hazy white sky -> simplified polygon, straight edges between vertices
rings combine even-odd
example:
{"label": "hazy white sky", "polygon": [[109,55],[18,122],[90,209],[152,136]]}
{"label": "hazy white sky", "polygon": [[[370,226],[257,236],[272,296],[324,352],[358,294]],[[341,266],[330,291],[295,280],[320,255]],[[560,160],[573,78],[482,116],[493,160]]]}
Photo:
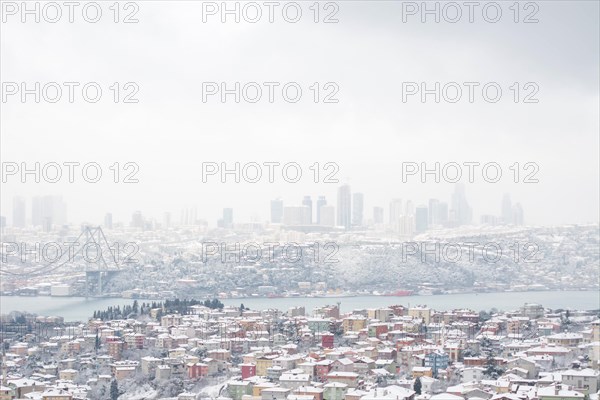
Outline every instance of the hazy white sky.
{"label": "hazy white sky", "polygon": [[[276,23],[220,23],[217,15],[202,23],[202,2],[140,1],[136,24],[113,23],[108,3],[102,2],[103,18],[96,24],[85,23],[76,12],[76,23],[21,23],[17,16],[7,16],[1,27],[1,82],[98,82],[103,89],[102,99],[94,105],[83,101],[77,88],[73,105],[66,100],[66,91],[58,104],[22,102],[14,95],[1,105],[1,162],[99,162],[106,177],[94,185],[77,178],[77,183],[22,183],[11,177],[1,190],[2,214],[10,218],[13,195],[62,194],[68,203],[69,220],[99,222],[107,211],[126,223],[135,209],[159,219],[164,211],[171,211],[177,221],[181,207],[197,205],[201,216],[214,225],[223,207],[234,207],[234,220],[268,219],[269,200],[281,196],[287,204],[300,204],[303,195],[326,195],[333,205],[338,184],[311,183],[309,165],[334,161],[341,168],[336,177],[364,194],[367,218],[376,204],[387,210],[390,198],[412,199],[416,205],[435,197],[449,202],[453,184],[422,184],[416,179],[402,184],[401,162],[498,162],[505,174],[499,183],[486,183],[479,174],[466,191],[477,221],[480,214],[499,214],[503,193],[510,192],[513,202],[521,202],[529,225],[598,222],[599,114],[599,4],[594,1],[538,1],[537,24],[513,23],[509,2],[500,2],[504,14],[498,23],[487,23],[476,10],[474,23],[462,22],[421,23],[417,15],[402,23],[402,1],[340,1],[337,24],[313,23],[310,2],[301,2],[304,17],[296,24],[286,23],[276,11]],[[277,183],[202,183],[201,164],[205,162],[299,162],[305,176],[298,184],[287,183],[277,175]],[[283,101],[277,89],[275,103],[220,103],[217,97],[202,103],[202,82],[298,82],[304,90],[301,101],[292,105]],[[486,103],[477,89],[475,103],[420,102],[417,96],[402,103],[402,82],[497,82],[504,90],[499,103]],[[115,82],[135,82],[140,87],[137,104],[113,104],[109,87]],[[139,164],[138,184],[111,183],[109,165],[131,161]],[[540,167],[537,184],[511,183],[509,165],[535,161]],[[309,85],[334,81],[339,87],[338,104],[312,103]],[[514,82],[538,84],[537,104],[514,103],[509,88]]]}

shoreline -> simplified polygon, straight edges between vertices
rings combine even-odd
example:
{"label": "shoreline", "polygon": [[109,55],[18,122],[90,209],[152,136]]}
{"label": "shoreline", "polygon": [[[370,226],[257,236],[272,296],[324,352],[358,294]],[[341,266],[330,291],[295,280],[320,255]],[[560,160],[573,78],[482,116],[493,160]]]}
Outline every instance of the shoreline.
{"label": "shoreline", "polygon": [[[393,305],[402,305],[407,307],[424,306],[442,312],[457,309],[469,309],[475,312],[494,310],[518,310],[526,303],[535,303],[549,309],[564,309],[598,311],[600,302],[600,292],[593,290],[564,290],[555,291],[502,292],[462,293],[418,296],[418,295],[398,297],[371,295],[344,297],[292,297],[272,298],[262,297],[218,299],[226,306],[238,308],[242,302],[245,307],[255,310],[276,309],[284,313],[294,307],[304,307],[309,316],[315,308],[340,303],[340,309],[344,312],[350,312],[357,309],[384,308]],[[56,316],[64,318],[64,322],[84,322],[89,320],[95,311],[101,311],[113,307],[131,305],[136,299],[139,303],[146,302],[159,301],[163,299],[138,299],[114,297],[95,298],[75,297],[44,297],[0,296],[0,313],[5,315],[11,312],[23,312],[47,317]]]}
{"label": "shoreline", "polygon": [[[482,295],[512,293],[543,293],[566,292],[594,292],[600,294],[596,289],[572,289],[526,290],[482,291],[469,291],[454,293],[441,293],[421,294],[417,293],[408,295],[404,295],[361,293],[352,293],[336,295],[323,295],[277,296],[275,297],[267,296],[223,297],[215,296],[217,297],[182,297],[182,299],[186,298],[199,300],[207,298],[216,298],[220,300],[267,300],[290,299],[345,299],[358,297],[377,298],[428,298],[441,296]],[[15,294],[4,294],[0,293],[0,298],[31,298],[74,299],[97,300],[107,300],[111,299],[132,301],[136,300],[141,301],[163,301],[171,298],[168,297],[134,297],[112,296],[65,296],[35,295],[31,296]]]}

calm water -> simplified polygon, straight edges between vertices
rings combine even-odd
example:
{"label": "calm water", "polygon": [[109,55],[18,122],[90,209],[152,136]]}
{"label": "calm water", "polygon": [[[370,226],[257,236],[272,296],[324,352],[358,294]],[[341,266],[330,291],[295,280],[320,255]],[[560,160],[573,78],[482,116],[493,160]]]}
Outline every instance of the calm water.
{"label": "calm water", "polygon": [[[526,302],[534,302],[550,308],[593,309],[600,309],[600,293],[593,291],[548,291],[544,292],[513,292],[445,295],[397,297],[377,296],[315,298],[261,298],[227,299],[221,301],[226,305],[239,306],[242,302],[247,308],[256,309],[276,308],[284,311],[293,306],[304,306],[309,314],[314,307],[339,303],[343,312],[358,308],[370,308],[401,304],[406,306],[427,305],[440,311],[458,308],[469,308],[477,311],[490,309],[494,307],[500,310],[510,310],[518,308]],[[0,296],[0,313],[4,314],[13,311],[24,311],[49,316],[62,316],[67,321],[84,321],[91,317],[94,310],[105,309],[112,306],[131,304],[134,300],[116,298],[88,299],[77,297],[34,297]]]}

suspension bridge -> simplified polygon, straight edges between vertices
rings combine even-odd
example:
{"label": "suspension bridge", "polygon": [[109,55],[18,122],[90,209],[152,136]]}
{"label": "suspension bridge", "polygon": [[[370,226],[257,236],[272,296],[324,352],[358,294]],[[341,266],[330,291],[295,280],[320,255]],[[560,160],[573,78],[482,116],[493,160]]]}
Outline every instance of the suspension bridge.
{"label": "suspension bridge", "polygon": [[[5,277],[14,280],[28,281],[45,276],[63,276],[85,274],[85,297],[92,297],[101,296],[112,278],[124,270],[123,262],[120,258],[118,242],[112,248],[101,227],[93,227],[85,226],[76,239],[54,246],[52,257],[48,257],[47,243],[43,246],[35,244],[34,249],[24,250],[26,243],[3,242],[0,250],[2,254],[2,262],[0,266],[0,277]],[[27,258],[33,255],[37,262],[27,262]],[[31,254],[37,252],[41,254]]]}

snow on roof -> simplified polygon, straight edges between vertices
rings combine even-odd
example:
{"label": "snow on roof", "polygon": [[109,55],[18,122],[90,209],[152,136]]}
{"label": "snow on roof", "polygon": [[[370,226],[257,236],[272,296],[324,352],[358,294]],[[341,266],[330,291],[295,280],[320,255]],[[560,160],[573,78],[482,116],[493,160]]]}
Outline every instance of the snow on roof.
{"label": "snow on roof", "polygon": [[430,400],[464,400],[463,397],[456,395],[455,395],[448,393],[440,393],[442,394],[438,394],[431,397]]}
{"label": "snow on roof", "polygon": [[569,370],[562,372],[563,378],[566,374],[566,376],[570,376],[591,377],[598,377],[600,374],[600,372],[590,368],[585,368],[587,369],[579,370]]}
{"label": "snow on roof", "polygon": [[573,390],[568,390],[566,385],[555,385],[537,389],[538,397],[579,397],[583,398],[585,396],[581,393]]}

